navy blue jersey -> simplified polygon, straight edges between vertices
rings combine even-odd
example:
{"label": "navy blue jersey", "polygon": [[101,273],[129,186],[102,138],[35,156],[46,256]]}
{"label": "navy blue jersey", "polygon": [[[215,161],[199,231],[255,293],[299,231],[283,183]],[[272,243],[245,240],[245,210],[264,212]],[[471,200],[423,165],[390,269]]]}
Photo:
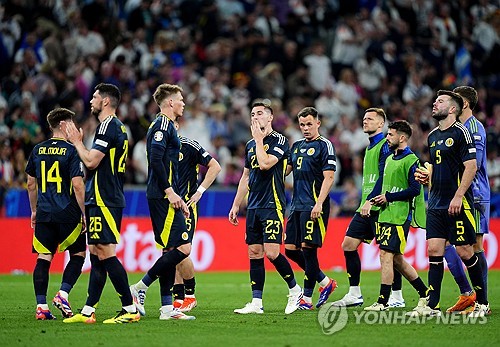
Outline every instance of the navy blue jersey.
{"label": "navy blue jersey", "polygon": [[78,205],[72,186],[72,178],[79,176],[83,177],[83,165],[74,146],[63,139],[59,138],[52,138],[35,146],[28,160],[25,172],[31,176],[36,178],[38,194],[37,197],[37,210],[36,219],[38,222],[77,223],[81,221],[82,213]]}
{"label": "navy blue jersey", "polygon": [[95,149],[105,154],[98,166],[93,170],[89,170],[86,185],[86,205],[94,205],[108,207],[125,207],[125,199],[123,191],[123,185],[128,154],[128,138],[125,126],[116,116],[112,115],[102,121],[98,127],[94,139],[92,149]]}
{"label": "navy blue jersey", "polygon": [[249,169],[249,181],[248,186],[249,192],[247,209],[267,208],[284,210],[286,206],[286,202],[284,182],[284,176],[287,163],[289,148],[289,144],[287,138],[278,132],[274,131],[267,136],[263,140],[265,150],[268,155],[272,155],[278,158],[278,162],[273,167],[268,170],[261,170],[257,161],[256,154],[256,144],[254,139],[247,142],[245,150],[245,167]]}
{"label": "navy blue jersey", "polygon": [[213,157],[196,141],[180,136],[181,146],[179,157],[178,177],[179,181],[179,194],[186,202],[195,193],[198,187],[198,179],[199,165],[207,166]]}
{"label": "navy blue jersey", "polygon": [[181,145],[173,122],[166,116],[160,113],[151,124],[147,133],[147,149],[148,170],[147,199],[166,199],[165,189],[172,187],[174,191],[178,194],[178,172],[179,154]]}
{"label": "navy blue jersey", "polygon": [[[476,149],[472,136],[465,126],[460,123],[456,122],[443,132],[437,127],[429,133],[428,139],[428,143],[430,154],[430,161],[433,166],[431,181],[432,185],[429,198],[428,205],[428,209],[447,209],[457,190],[461,180],[465,167],[463,163],[469,160],[476,160]],[[464,208],[470,208],[473,206],[473,198],[472,187],[469,187],[465,195]]]}
{"label": "navy blue jersey", "polygon": [[[290,151],[289,160],[288,165],[292,166],[294,179],[293,196],[291,208],[292,211],[311,211],[317,200],[324,178],[323,171],[336,171],[336,160],[335,149],[332,143],[326,138],[320,136],[312,141],[307,141],[302,139],[294,143]],[[327,198],[323,204],[324,210],[329,207],[330,200]]]}

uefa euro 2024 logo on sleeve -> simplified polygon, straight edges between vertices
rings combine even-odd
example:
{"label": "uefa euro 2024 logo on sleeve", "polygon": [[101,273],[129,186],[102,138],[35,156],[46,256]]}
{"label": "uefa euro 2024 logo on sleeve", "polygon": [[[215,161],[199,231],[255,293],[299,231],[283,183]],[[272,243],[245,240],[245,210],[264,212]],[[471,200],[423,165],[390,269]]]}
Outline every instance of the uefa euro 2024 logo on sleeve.
{"label": "uefa euro 2024 logo on sleeve", "polygon": [[335,333],[343,329],[346,325],[348,320],[348,315],[346,307],[338,307],[330,305],[323,305],[318,312],[318,321],[322,330],[325,335],[330,335]]}

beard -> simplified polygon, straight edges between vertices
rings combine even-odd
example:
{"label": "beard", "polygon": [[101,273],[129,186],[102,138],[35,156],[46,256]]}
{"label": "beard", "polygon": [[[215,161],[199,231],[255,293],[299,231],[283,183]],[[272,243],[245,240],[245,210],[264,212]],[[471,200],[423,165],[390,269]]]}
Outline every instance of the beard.
{"label": "beard", "polygon": [[432,116],[435,120],[440,121],[445,119],[448,115],[443,112],[435,112],[437,113],[433,113]]}
{"label": "beard", "polygon": [[392,143],[388,142],[389,149],[392,151],[395,151],[399,146],[399,144],[397,143]]}
{"label": "beard", "polygon": [[94,115],[97,120],[99,119],[99,116],[102,110],[98,108],[94,107],[92,107],[91,110],[91,114]]}

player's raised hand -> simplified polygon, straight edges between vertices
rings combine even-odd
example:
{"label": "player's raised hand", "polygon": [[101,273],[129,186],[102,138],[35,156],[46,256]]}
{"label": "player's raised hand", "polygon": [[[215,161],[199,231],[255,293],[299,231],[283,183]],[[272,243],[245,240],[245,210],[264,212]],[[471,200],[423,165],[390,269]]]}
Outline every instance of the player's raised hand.
{"label": "player's raised hand", "polygon": [[251,122],[251,129],[252,137],[256,140],[263,140],[266,134],[265,129],[264,130],[262,129],[260,124],[257,119],[252,119]]}
{"label": "player's raised hand", "polygon": [[69,121],[60,121],[61,129],[65,135],[66,139],[74,144],[78,142],[82,142],[83,140],[83,131],[81,128],[78,130],[73,122]]}

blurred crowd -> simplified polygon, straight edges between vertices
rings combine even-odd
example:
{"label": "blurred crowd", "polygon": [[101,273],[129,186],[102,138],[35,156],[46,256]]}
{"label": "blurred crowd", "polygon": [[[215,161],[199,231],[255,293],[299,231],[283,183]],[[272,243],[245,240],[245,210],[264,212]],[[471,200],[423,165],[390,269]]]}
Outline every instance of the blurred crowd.
{"label": "blurred crowd", "polygon": [[180,133],[199,142],[220,162],[223,169],[216,183],[221,186],[233,187],[238,183],[242,168],[245,142],[249,139],[250,104],[257,98],[270,100],[275,113],[274,129],[287,135],[291,143],[302,137],[294,119],[299,110],[306,106],[315,106],[322,115],[322,134],[330,138],[336,147],[339,167],[336,179],[336,187],[345,191],[345,201],[340,208],[351,209],[356,207],[361,178],[363,150],[369,142],[361,127],[364,110],[369,107],[383,107],[391,120],[406,119],[412,124],[414,133],[411,146],[423,161],[427,160],[426,136],[436,124],[430,114],[437,89],[451,89],[459,85],[472,85],[479,91],[479,101],[473,113],[485,124],[488,135],[488,167],[492,188],[500,191],[500,11],[497,0],[146,0],[13,0],[0,2],[0,157],[1,197],[8,188],[23,186],[25,179],[24,168],[26,159],[34,145],[50,135],[45,116],[55,106],[67,107],[75,112],[89,145],[92,141],[96,118],[89,116],[89,102],[96,84],[102,82],[117,84],[123,94],[117,116],[127,125],[131,145],[127,184],[144,184],[146,180],[145,135],[151,120],[159,110],[151,96],[159,83],[174,83],[183,87],[186,106]]}

